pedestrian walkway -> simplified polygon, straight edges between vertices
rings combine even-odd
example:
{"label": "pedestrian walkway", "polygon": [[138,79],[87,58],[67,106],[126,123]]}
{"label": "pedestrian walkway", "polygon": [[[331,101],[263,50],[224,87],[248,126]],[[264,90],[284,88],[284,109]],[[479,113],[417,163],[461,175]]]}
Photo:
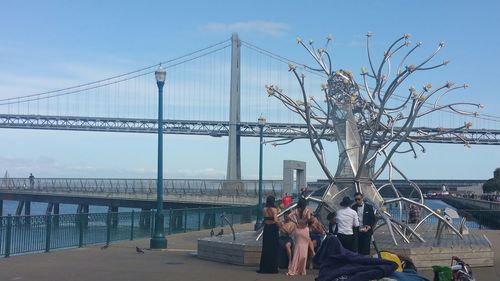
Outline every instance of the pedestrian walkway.
{"label": "pedestrian walkway", "polygon": [[[163,251],[151,251],[145,250],[144,254],[137,253],[134,247],[147,248],[149,240],[128,241],[112,244],[106,249],[101,249],[102,245],[85,248],[64,250],[47,253],[34,254],[0,259],[0,280],[5,281],[21,280],[26,281],[51,281],[64,280],[75,281],[102,280],[113,281],[142,280],[155,281],[184,280],[205,281],[210,280],[219,281],[237,280],[241,281],[268,280],[299,280],[312,281],[317,275],[318,270],[308,270],[308,276],[289,277],[284,274],[263,275],[255,273],[256,268],[224,264],[198,259],[193,254],[196,250],[198,238],[208,236],[211,230],[205,230],[168,236],[168,249]],[[495,267],[473,269],[479,280],[500,280],[500,275],[496,269],[500,264],[500,254],[496,254]],[[495,251],[499,253],[500,237],[500,231],[483,231],[495,246]],[[253,224],[246,224],[235,227],[237,231],[253,229]],[[431,279],[432,272],[422,272]],[[230,235],[230,229],[225,227],[224,232]],[[216,233],[221,229],[217,228]]]}

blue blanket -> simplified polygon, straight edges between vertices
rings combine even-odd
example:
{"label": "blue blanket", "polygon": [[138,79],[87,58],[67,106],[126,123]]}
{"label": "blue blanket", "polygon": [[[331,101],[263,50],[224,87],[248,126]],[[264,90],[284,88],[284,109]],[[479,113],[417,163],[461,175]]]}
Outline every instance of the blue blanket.
{"label": "blue blanket", "polygon": [[391,275],[396,270],[397,266],[394,262],[357,254],[348,250],[343,248],[338,238],[330,234],[323,242],[314,259],[315,264],[320,266],[319,274],[315,281],[334,281],[338,278],[343,277],[345,281],[364,281],[383,278]]}
{"label": "blue blanket", "polygon": [[410,270],[406,269],[402,271],[404,272],[395,272],[389,277],[400,281],[429,281],[428,279],[422,276],[418,275],[418,273],[414,270]]}

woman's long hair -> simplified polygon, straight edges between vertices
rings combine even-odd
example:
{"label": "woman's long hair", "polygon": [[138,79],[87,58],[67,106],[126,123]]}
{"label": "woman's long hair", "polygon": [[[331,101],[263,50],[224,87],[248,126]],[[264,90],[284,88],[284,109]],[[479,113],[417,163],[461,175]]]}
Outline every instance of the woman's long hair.
{"label": "woman's long hair", "polygon": [[271,195],[270,195],[266,198],[266,202],[265,207],[271,208],[275,208],[275,197]]}
{"label": "woman's long hair", "polygon": [[301,210],[302,211],[304,211],[307,205],[307,200],[305,198],[301,197],[298,202],[297,204],[297,208]]}
{"label": "woman's long hair", "polygon": [[300,216],[301,218],[304,211],[306,208],[307,204],[307,200],[305,198],[301,197],[298,202],[297,205],[297,209],[298,209],[300,213]]}

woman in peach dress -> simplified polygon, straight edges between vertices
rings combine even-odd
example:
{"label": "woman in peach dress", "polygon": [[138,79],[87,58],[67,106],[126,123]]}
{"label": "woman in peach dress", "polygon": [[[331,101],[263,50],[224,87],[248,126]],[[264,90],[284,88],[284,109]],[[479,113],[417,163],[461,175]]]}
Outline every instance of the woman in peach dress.
{"label": "woman in peach dress", "polygon": [[296,223],[296,227],[292,235],[295,243],[292,261],[289,266],[287,275],[306,275],[306,269],[310,238],[308,223],[312,217],[310,210],[306,208],[307,202],[304,198],[300,198],[296,208],[292,212],[289,216],[292,221]]}

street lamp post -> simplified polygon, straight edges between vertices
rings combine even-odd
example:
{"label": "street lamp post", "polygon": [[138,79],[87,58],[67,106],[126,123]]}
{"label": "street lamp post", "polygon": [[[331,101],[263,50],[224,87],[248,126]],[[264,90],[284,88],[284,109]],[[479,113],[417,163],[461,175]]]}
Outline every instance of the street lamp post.
{"label": "street lamp post", "polygon": [[262,212],[261,207],[262,209],[263,185],[262,177],[263,169],[263,135],[264,127],[266,123],[266,119],[261,116],[258,120],[258,127],[260,128],[259,137],[260,140],[259,145],[260,145],[259,150],[259,185],[258,198],[257,213],[257,217],[255,226],[255,230],[256,230],[261,227],[262,219]]}
{"label": "street lamp post", "polygon": [[155,72],[155,76],[157,83],[159,96],[158,101],[158,147],[157,180],[157,204],[155,218],[154,234],[150,241],[150,249],[163,249],[167,248],[167,241],[164,234],[164,218],[162,213],[163,207],[163,88],[166,77],[166,70],[160,65],[158,69]]}

